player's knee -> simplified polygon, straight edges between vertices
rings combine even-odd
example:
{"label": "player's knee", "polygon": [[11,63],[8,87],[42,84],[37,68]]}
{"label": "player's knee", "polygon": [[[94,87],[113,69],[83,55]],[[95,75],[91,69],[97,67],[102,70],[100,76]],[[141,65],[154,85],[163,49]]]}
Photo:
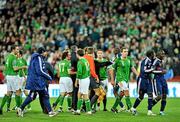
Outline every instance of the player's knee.
{"label": "player's knee", "polygon": [[61,96],[65,96],[66,94],[67,93],[63,92],[62,91]]}
{"label": "player's knee", "polygon": [[139,95],[139,99],[142,101],[144,99],[144,95]]}

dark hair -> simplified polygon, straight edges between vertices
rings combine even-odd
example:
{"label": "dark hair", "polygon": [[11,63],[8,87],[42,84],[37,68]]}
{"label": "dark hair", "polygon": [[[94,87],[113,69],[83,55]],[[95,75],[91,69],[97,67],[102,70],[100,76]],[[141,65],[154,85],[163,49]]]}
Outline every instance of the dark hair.
{"label": "dark hair", "polygon": [[124,49],[129,49],[125,47],[122,47],[120,50],[122,53]]}
{"label": "dark hair", "polygon": [[120,48],[115,48],[113,52],[114,52],[115,55],[120,53]]}
{"label": "dark hair", "polygon": [[63,60],[67,57],[69,52],[68,51],[64,51],[62,55],[62,60]]}
{"label": "dark hair", "polygon": [[78,48],[77,53],[79,56],[84,56],[85,53],[83,49],[79,49]]}
{"label": "dark hair", "polygon": [[21,50],[19,50],[19,54],[22,55],[23,55],[23,51]]}
{"label": "dark hair", "polygon": [[37,51],[37,53],[41,54],[47,51],[45,49],[44,47],[39,47]]}
{"label": "dark hair", "polygon": [[11,48],[11,52],[13,50],[17,47],[19,46],[17,45],[12,45]]}
{"label": "dark hair", "polygon": [[71,51],[74,52],[76,51],[78,47],[76,45],[72,45],[74,46],[71,46]]}
{"label": "dark hair", "polygon": [[149,50],[146,52],[146,56],[149,57],[153,56],[154,55],[154,51],[153,50]]}
{"label": "dark hair", "polygon": [[156,54],[157,57],[159,57],[163,55],[165,55],[165,51],[161,49],[162,50],[159,50]]}

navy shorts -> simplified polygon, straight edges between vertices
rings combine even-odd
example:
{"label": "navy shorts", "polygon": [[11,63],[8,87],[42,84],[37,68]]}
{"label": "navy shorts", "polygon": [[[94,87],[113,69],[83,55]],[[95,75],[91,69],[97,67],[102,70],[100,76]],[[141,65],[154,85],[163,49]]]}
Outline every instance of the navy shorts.
{"label": "navy shorts", "polygon": [[137,82],[137,87],[138,85],[137,89],[138,87],[138,93],[142,92],[145,93],[153,93],[153,90],[152,83],[150,79],[146,79],[141,77],[138,77]]}
{"label": "navy shorts", "polygon": [[153,86],[154,92],[156,96],[160,95],[161,96],[163,94],[168,94],[168,88],[166,80],[163,78],[155,78],[153,81]]}
{"label": "navy shorts", "polygon": [[96,82],[96,79],[91,76],[90,79],[90,83],[89,90],[91,90],[99,88],[100,84]]}

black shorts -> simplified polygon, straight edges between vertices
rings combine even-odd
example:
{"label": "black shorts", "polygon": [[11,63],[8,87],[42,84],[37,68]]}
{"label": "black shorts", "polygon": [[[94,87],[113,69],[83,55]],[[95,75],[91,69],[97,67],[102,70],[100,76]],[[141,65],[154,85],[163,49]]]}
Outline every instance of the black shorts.
{"label": "black shorts", "polygon": [[90,83],[89,90],[91,90],[99,88],[100,84],[96,82],[96,79],[92,77],[90,77]]}

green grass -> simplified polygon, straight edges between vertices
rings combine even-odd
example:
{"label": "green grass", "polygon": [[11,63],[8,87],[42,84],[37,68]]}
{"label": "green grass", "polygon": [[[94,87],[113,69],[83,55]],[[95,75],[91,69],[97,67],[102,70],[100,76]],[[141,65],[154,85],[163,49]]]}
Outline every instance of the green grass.
{"label": "green grass", "polygon": [[[56,116],[51,118],[41,112],[41,111],[38,99],[31,104],[32,106],[32,110],[25,114],[23,118],[17,116],[15,112],[16,111],[6,112],[5,113],[6,107],[4,107],[4,111],[3,115],[0,115],[0,122],[40,122],[40,121],[44,122],[48,121],[49,122],[179,122],[180,120],[180,98],[169,98],[167,104],[165,111],[167,115],[163,116],[158,115],[153,117],[151,116],[147,116],[147,99],[144,100],[137,109],[138,111],[138,115],[136,116],[132,116],[130,113],[124,112],[116,114],[115,114],[111,112],[106,112],[100,111],[95,114],[91,115],[87,115],[84,113],[83,113],[79,116],[72,115],[71,113],[66,112],[60,113]],[[153,108],[153,112],[157,114],[159,113],[160,104],[159,103]],[[109,98],[108,101],[108,109],[109,111],[114,101],[114,99],[113,98]],[[66,99],[64,103],[64,108],[66,108]],[[51,103],[56,99],[51,98]],[[11,101],[13,101],[11,106],[12,108],[14,104],[14,100]],[[133,104],[135,99],[131,99]],[[125,103],[124,100],[123,103]],[[1,98],[0,101],[2,100]]]}

